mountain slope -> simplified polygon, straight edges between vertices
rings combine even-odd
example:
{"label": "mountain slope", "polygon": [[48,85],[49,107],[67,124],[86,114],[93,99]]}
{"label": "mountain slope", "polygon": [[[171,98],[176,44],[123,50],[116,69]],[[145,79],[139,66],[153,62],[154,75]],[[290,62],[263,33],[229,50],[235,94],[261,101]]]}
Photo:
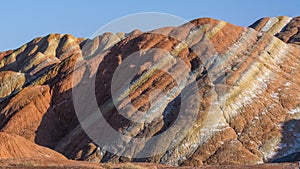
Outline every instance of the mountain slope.
{"label": "mountain slope", "polygon": [[[53,34],[41,38],[37,38],[18,49],[0,54],[0,103],[0,126],[1,132],[20,136],[36,144],[50,148],[59,152],[71,159],[98,162],[114,162],[141,161],[176,165],[201,166],[199,165],[255,164],[279,160],[290,161],[299,159],[298,151],[300,147],[299,138],[300,93],[299,88],[300,55],[299,38],[299,18],[278,17],[261,19],[248,28],[239,27],[226,22],[207,18],[197,19],[177,27],[167,27],[143,33],[137,30],[127,34],[117,34],[107,33],[99,36],[92,40],[65,35]],[[108,124],[119,133],[130,136],[129,140],[118,140],[108,134],[95,116],[90,95],[95,95],[97,104]],[[92,135],[87,135],[86,130],[89,134],[97,131],[101,139],[111,142],[117,153],[113,154],[94,140]],[[129,79],[133,87],[127,90],[126,85]],[[87,126],[82,127],[78,120],[84,121]],[[139,142],[137,138],[146,138],[144,142]],[[160,136],[153,141],[147,138],[154,138]],[[148,157],[149,153],[156,155]]]}

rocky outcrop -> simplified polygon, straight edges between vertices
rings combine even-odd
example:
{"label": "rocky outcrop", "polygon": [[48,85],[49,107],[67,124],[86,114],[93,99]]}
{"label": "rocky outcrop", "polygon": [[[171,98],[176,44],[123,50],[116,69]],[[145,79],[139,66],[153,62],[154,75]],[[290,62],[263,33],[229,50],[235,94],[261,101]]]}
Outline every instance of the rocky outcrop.
{"label": "rocky outcrop", "polygon": [[1,84],[0,91],[0,101],[1,101],[12,94],[13,94],[21,90],[23,85],[25,84],[25,74],[17,72],[11,71],[1,71],[0,74],[0,79]]}
{"label": "rocky outcrop", "polygon": [[300,30],[299,32],[300,26],[299,28],[300,22],[300,17],[290,18],[291,17],[280,16],[282,17],[264,18],[262,19],[250,26],[258,31],[265,33],[270,33],[274,35],[284,41],[284,42],[296,44],[300,45]]}
{"label": "rocky outcrop", "polygon": [[[294,161],[298,159],[300,146],[299,141],[300,91],[299,92],[300,51],[298,34],[299,18],[278,17],[261,19],[248,28],[236,26],[229,23],[208,18],[197,19],[180,26],[163,28],[144,33],[136,30],[129,34],[119,33],[105,33],[92,40],[79,38],[68,35],[53,34],[32,41],[18,49],[0,54],[0,108],[0,132],[12,135],[17,135],[28,142],[53,149],[71,159],[98,162],[123,162],[138,161],[160,163],[176,166],[181,165],[193,166],[210,165],[251,164],[274,162]],[[100,122],[93,103],[100,110],[106,122],[113,130],[108,129]],[[114,132],[129,136],[124,140],[112,136]],[[136,138],[142,138],[146,141],[141,142]],[[95,139],[95,130],[99,138]],[[90,97],[95,95],[95,102]]]}

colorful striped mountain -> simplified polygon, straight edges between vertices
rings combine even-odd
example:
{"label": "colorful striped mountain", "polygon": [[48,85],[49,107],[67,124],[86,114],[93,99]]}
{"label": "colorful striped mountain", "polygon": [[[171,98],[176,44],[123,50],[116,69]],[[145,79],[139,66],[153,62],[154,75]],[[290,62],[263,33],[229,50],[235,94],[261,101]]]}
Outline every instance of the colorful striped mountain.
{"label": "colorful striped mountain", "polygon": [[236,26],[226,22],[207,18],[196,19],[180,26],[160,28],[149,32],[134,31],[130,33],[106,33],[93,39],[77,38],[67,34],[51,34],[45,37],[39,37],[17,49],[0,53],[0,158],[41,158],[45,160],[59,160],[66,161],[65,156],[69,159],[96,162],[147,162],[178,166],[229,165],[251,165],[276,162],[294,162],[300,160],[300,42],[300,17],[293,18],[282,16],[271,18],[264,18],[247,27]]}

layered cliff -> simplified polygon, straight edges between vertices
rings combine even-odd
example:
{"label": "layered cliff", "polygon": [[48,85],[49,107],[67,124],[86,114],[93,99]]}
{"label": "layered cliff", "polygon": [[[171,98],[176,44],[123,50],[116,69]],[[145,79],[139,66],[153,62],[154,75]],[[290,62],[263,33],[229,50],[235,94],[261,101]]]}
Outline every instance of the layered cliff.
{"label": "layered cliff", "polygon": [[[123,162],[140,161],[166,164],[176,166],[180,165],[195,166],[207,165],[254,164],[273,162],[294,161],[300,158],[298,153],[300,148],[299,139],[300,96],[299,85],[300,57],[299,34],[300,22],[299,18],[278,17],[261,19],[248,28],[236,26],[229,23],[208,18],[197,19],[180,26],[162,28],[148,32],[134,31],[130,33],[106,33],[93,39],[76,38],[70,35],[53,34],[35,39],[18,49],[0,53],[0,128],[4,139],[13,144],[17,138],[35,146],[43,146],[56,151],[71,159],[98,162]],[[13,158],[28,157],[25,153],[8,152]],[[96,105],[104,117],[99,121],[99,113],[92,105]],[[110,128],[105,128],[107,123]],[[120,135],[115,136],[114,132]]]}

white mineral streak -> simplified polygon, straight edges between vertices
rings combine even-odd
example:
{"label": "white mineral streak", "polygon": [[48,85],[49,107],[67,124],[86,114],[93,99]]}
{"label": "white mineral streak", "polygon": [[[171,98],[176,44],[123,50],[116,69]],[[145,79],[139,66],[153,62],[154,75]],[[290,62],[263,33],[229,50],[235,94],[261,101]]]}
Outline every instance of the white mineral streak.
{"label": "white mineral streak", "polygon": [[272,35],[276,35],[275,34],[282,31],[285,27],[292,19],[293,18],[287,17],[272,17],[274,18],[270,18],[270,19],[266,24],[261,30],[261,32],[267,33],[271,33]]}
{"label": "white mineral streak", "polygon": [[275,24],[279,21],[279,19],[275,17],[271,17],[273,18],[270,18],[268,22],[266,24],[261,30],[261,32],[268,32],[273,26]]}
{"label": "white mineral streak", "polygon": [[292,115],[295,115],[300,113],[300,107],[296,107],[296,108],[290,110],[288,113]]}
{"label": "white mineral streak", "polygon": [[293,18],[291,17],[285,17],[282,22],[283,22],[283,26],[281,27],[280,32],[283,30],[286,26],[287,25],[290,23]]}

